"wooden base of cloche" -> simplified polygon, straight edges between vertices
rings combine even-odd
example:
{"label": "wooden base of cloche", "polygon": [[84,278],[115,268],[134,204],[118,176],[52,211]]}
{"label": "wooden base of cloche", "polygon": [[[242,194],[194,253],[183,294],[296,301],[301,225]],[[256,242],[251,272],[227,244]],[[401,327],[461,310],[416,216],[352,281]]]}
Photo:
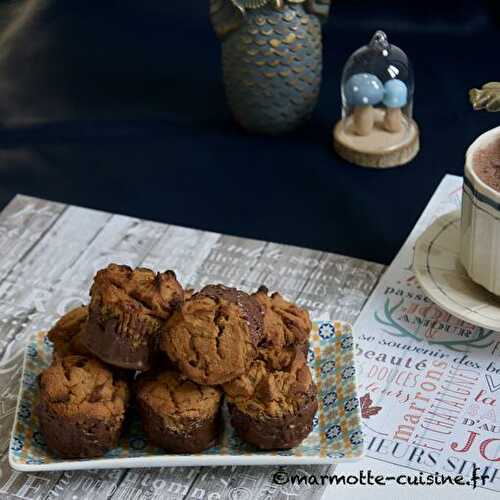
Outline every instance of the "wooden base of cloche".
{"label": "wooden base of cloche", "polygon": [[420,150],[419,129],[415,121],[411,120],[408,127],[404,129],[404,135],[393,134],[384,130],[380,120],[376,120],[373,133],[368,137],[357,136],[352,130],[349,122],[345,123],[346,118],[338,122],[333,131],[333,142],[335,151],[343,158],[351,163],[364,167],[377,168],[390,168],[403,165],[413,160]]}

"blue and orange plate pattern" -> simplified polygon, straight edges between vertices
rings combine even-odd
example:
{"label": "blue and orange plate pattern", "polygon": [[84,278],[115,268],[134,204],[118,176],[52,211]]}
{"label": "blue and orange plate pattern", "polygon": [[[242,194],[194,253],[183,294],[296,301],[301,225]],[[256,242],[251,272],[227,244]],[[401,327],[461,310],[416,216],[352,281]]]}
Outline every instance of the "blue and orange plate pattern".
{"label": "blue and orange plate pattern", "polygon": [[319,408],[314,420],[313,431],[301,445],[291,450],[272,452],[259,451],[238,439],[225,416],[225,429],[217,446],[196,455],[177,455],[169,454],[149,444],[138,419],[131,419],[117,447],[101,458],[72,460],[53,457],[47,449],[34,411],[38,395],[37,379],[39,374],[50,365],[52,357],[52,345],[43,332],[37,333],[26,347],[21,385],[9,451],[9,462],[14,469],[25,471],[181,466],[330,464],[357,460],[363,456],[364,448],[359,399],[356,392],[356,372],[354,364],[354,343],[350,324],[326,321],[314,323],[308,358],[308,362],[318,387],[318,398]]}

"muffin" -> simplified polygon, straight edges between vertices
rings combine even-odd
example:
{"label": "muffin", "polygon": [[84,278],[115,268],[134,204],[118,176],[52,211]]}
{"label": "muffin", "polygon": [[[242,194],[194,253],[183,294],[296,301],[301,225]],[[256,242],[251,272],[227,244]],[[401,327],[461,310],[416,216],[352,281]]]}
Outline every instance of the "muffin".
{"label": "muffin", "polygon": [[158,336],[164,323],[183,302],[183,290],[172,271],[157,273],[145,268],[132,269],[127,266],[112,264],[96,274],[90,293],[89,318],[81,340],[87,348],[104,362],[122,368],[143,371],[149,369],[158,349]]}
{"label": "muffin", "polygon": [[144,429],[152,443],[170,452],[177,453],[197,453],[215,445],[220,430],[220,412],[222,393],[218,388],[198,385],[176,371],[167,371],[154,375],[145,374],[138,380],[136,398]]}
{"label": "muffin", "polygon": [[267,288],[262,285],[257,292],[252,295],[259,303],[263,310],[263,339],[259,346],[259,357],[268,363],[271,368],[276,370],[283,369],[290,365],[295,356],[297,349],[307,355],[309,344],[309,338],[312,326],[309,314],[306,310],[286,300],[277,292],[269,295]]}
{"label": "muffin", "polygon": [[170,319],[163,330],[160,346],[186,377],[199,384],[212,386],[227,382],[243,374],[249,368],[257,353],[257,346],[262,338],[263,331],[261,307],[258,302],[247,294],[236,289],[218,285],[209,285],[191,297]]}
{"label": "muffin", "polygon": [[116,446],[122,430],[129,393],[126,383],[113,377],[112,372],[96,359],[75,355],[60,358],[55,358],[53,365],[40,374],[39,383],[40,387],[39,400],[36,409],[41,429],[48,447],[56,455],[66,458],[88,458],[101,456]]}
{"label": "muffin", "polygon": [[227,399],[232,425],[241,439],[263,450],[288,449],[299,445],[311,432],[313,418],[318,408],[316,387],[313,381],[303,353],[298,350],[290,366],[285,371],[271,370],[263,360],[256,360],[246,374],[231,382],[222,386]]}
{"label": "muffin", "polygon": [[85,347],[81,340],[81,333],[86,324],[88,316],[88,306],[82,306],[72,310],[60,318],[57,322],[47,334],[49,339],[54,345],[53,349],[55,357],[63,357],[70,354],[82,355],[86,355],[90,354],[89,350]]}

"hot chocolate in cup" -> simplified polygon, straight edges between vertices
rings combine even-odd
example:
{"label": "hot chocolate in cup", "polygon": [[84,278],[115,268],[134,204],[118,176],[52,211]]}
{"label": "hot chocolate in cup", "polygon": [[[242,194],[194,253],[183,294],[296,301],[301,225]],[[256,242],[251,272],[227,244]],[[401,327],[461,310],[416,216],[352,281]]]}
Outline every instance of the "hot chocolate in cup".
{"label": "hot chocolate in cup", "polygon": [[479,179],[497,192],[500,192],[500,133],[499,136],[481,148],[475,151],[472,158],[473,168]]}
{"label": "hot chocolate in cup", "polygon": [[480,135],[469,148],[466,155],[462,204],[461,237],[460,259],[471,279],[496,295],[500,295],[500,126]]}

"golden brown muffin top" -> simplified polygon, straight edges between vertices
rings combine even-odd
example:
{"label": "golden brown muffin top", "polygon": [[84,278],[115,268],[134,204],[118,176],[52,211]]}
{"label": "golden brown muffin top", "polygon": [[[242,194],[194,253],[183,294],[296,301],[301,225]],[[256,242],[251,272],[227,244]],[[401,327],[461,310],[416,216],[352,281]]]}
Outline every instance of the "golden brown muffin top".
{"label": "golden brown muffin top", "polygon": [[210,285],[185,302],[181,309],[175,313],[167,323],[163,331],[160,346],[177,366],[189,379],[204,385],[217,385],[232,380],[245,372],[249,367],[256,354],[256,347],[262,336],[262,312],[257,302],[244,292],[222,286]]}
{"label": "golden brown muffin top", "polygon": [[79,334],[84,327],[88,318],[88,306],[81,306],[72,310],[60,318],[47,334],[49,339],[54,345],[54,355],[62,357],[71,354],[85,355],[90,354],[87,348],[79,341]]}
{"label": "golden brown muffin top", "polygon": [[56,359],[51,367],[45,370],[40,377],[40,395],[42,402],[46,404],[50,411],[60,416],[73,417],[73,416],[103,419],[123,416],[129,397],[129,390],[127,384],[123,381],[114,379],[112,372],[99,361],[93,358],[75,355],[72,355]]}
{"label": "golden brown muffin top", "polygon": [[[108,267],[97,272],[90,292],[91,298],[91,314],[98,313],[103,320],[114,318],[119,318],[122,322],[124,317],[134,316],[150,324],[151,330],[155,330],[179,307],[183,300],[183,290],[173,271],[167,271],[163,273],[156,273],[150,269],[142,268],[133,269],[124,265],[110,264]],[[122,325],[121,333],[127,333],[126,325]]]}
{"label": "golden brown muffin top", "polygon": [[312,326],[309,314],[306,310],[286,300],[277,292],[269,296],[267,288],[262,285],[257,292],[252,295],[262,306],[264,313],[264,339],[262,343],[263,347],[273,347],[279,349],[300,344],[304,344],[308,342]]}
{"label": "golden brown muffin top", "polygon": [[233,381],[222,385],[229,403],[236,404],[239,410],[255,418],[281,417],[295,414],[312,397],[316,397],[316,388],[303,352],[296,352],[295,357],[287,370],[282,371],[270,370],[264,361],[256,360],[245,374]]}
{"label": "golden brown muffin top", "polygon": [[191,425],[195,421],[212,418],[218,413],[223,393],[217,388],[206,386],[201,386],[189,380],[178,371],[166,371],[154,376],[145,375],[143,379],[138,382],[137,398],[148,405],[153,411],[164,419],[165,424],[178,430]]}
{"label": "golden brown muffin top", "polygon": [[301,344],[297,346],[285,347],[278,348],[273,346],[263,347],[259,347],[258,352],[258,359],[264,361],[270,370],[287,370],[294,360],[299,351],[307,355],[307,344]]}

